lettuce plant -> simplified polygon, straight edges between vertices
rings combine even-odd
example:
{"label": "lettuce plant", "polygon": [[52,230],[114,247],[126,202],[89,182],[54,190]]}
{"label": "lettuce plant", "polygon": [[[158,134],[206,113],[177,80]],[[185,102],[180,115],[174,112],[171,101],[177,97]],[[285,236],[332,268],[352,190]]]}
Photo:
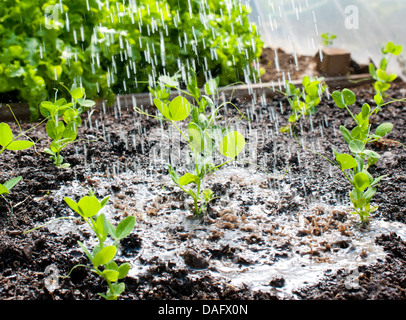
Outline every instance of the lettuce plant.
{"label": "lettuce plant", "polygon": [[[106,294],[98,294],[107,300],[116,300],[125,291],[125,283],[117,281],[126,277],[131,267],[129,263],[123,263],[119,265],[114,261],[119,247],[119,241],[129,235],[133,230],[135,223],[135,216],[129,216],[120,221],[116,227],[112,224],[100,210],[105,206],[109,199],[109,196],[99,201],[91,189],[88,195],[83,197],[77,202],[67,197],[64,198],[66,204],[84,220],[91,228],[95,234],[98,240],[98,244],[90,252],[81,241],[77,241],[91,263],[91,270],[107,282],[108,288]],[[106,243],[109,235],[113,239],[113,243]]]}
{"label": "lettuce plant", "polygon": [[92,99],[101,98],[113,103],[115,94],[148,91],[144,81],[156,81],[155,76],[161,74],[173,74],[182,66],[194,65],[203,79],[204,72],[210,73],[214,77],[218,76],[222,85],[242,80],[258,78],[256,63],[261,53],[262,44],[257,27],[249,19],[250,8],[239,0],[217,1],[140,0],[134,1],[110,0],[106,1],[94,0],[79,1],[75,0],[0,0],[0,94],[13,95],[13,100],[29,102],[33,121],[39,117],[38,104],[50,97],[57,82],[63,82],[69,87],[82,85],[86,90],[87,96]]}
{"label": "lettuce plant", "polygon": [[287,97],[290,107],[291,105],[292,112],[288,120],[289,124],[285,126],[280,129],[281,132],[293,132],[295,128],[295,124],[298,122],[301,117],[309,116],[315,114],[317,111],[317,106],[320,104],[321,96],[327,89],[327,86],[319,79],[312,80],[309,76],[305,76],[302,80],[303,89],[298,88],[293,84],[287,81],[285,86],[286,90],[285,92],[280,92]]}
{"label": "lettuce plant", "polygon": [[380,94],[382,98],[386,98],[387,94],[386,92],[390,87],[392,82],[397,78],[397,74],[387,74],[387,67],[389,63],[390,59],[390,55],[396,56],[400,55],[403,49],[401,45],[396,45],[392,42],[388,42],[381,50],[383,55],[384,55],[380,61],[379,68],[376,69],[373,63],[369,63],[369,72],[372,77],[375,81],[373,85],[375,92]]}
{"label": "lettuce plant", "polygon": [[380,95],[378,93],[375,100],[380,103],[376,108],[372,110],[369,104],[365,103],[358,114],[353,114],[348,107],[352,105],[356,102],[356,96],[350,89],[344,89],[342,92],[338,91],[333,92],[332,96],[335,103],[340,109],[346,109],[354,121],[356,125],[351,131],[344,126],[340,126],[340,130],[344,139],[347,144],[351,154],[345,153],[340,153],[334,150],[335,158],[338,165],[347,180],[353,187],[349,195],[354,209],[353,214],[358,214],[362,223],[367,222],[370,215],[378,209],[378,206],[371,206],[370,202],[377,190],[379,183],[385,176],[385,175],[374,178],[368,171],[369,167],[375,164],[379,161],[380,155],[374,151],[367,148],[367,144],[380,139],[389,133],[394,126],[390,123],[382,123],[371,133],[370,116],[378,112],[382,106],[382,100],[379,100]]}
{"label": "lettuce plant", "polygon": [[81,124],[81,114],[94,106],[95,102],[85,98],[85,92],[84,88],[77,88],[71,91],[68,90],[71,96],[71,102],[68,103],[64,97],[53,102],[47,101],[42,102],[40,106],[40,111],[43,117],[47,118],[46,129],[47,134],[52,141],[49,148],[45,148],[44,152],[50,155],[50,159],[53,161],[54,165],[60,168],[64,168],[69,167],[69,164],[63,162],[63,158],[60,153],[67,145],[76,141],[78,132],[78,128]]}
{"label": "lettuce plant", "polygon": [[[194,170],[180,176],[172,166],[168,165],[169,173],[174,183],[194,200],[194,216],[202,216],[207,205],[213,198],[212,190],[202,188],[203,179],[209,173],[234,160],[243,149],[246,143],[242,134],[228,127],[224,127],[216,122],[219,110],[223,105],[216,107],[211,97],[217,93],[218,87],[218,79],[210,79],[204,84],[203,95],[198,86],[195,72],[190,70],[185,90],[181,89],[176,77],[161,76],[158,86],[149,89],[155,97],[153,101],[163,118],[174,126],[188,144],[194,161]],[[192,103],[182,95],[170,100],[170,89],[175,89],[192,99]],[[228,160],[216,165],[213,159],[216,150]],[[177,124],[182,121],[187,122],[185,133]],[[186,186],[195,185],[194,189]],[[137,112],[143,112],[136,107]]]}

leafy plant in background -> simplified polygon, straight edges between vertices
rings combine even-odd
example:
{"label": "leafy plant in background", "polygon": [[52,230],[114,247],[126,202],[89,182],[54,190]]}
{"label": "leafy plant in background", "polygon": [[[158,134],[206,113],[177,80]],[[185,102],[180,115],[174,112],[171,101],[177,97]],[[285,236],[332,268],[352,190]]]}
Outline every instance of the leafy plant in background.
{"label": "leafy plant in background", "polygon": [[387,74],[387,67],[389,63],[390,59],[390,55],[396,56],[400,55],[403,49],[401,45],[396,45],[392,42],[388,42],[382,49],[382,52],[384,55],[381,60],[378,69],[376,69],[373,63],[369,63],[369,72],[372,77],[375,81],[373,85],[376,93],[381,95],[382,98],[386,98],[387,94],[386,92],[390,87],[392,82],[397,78],[397,74]]}
{"label": "leafy plant in background", "polygon": [[40,111],[43,117],[47,118],[46,129],[47,134],[52,141],[49,148],[45,148],[44,152],[48,154],[55,165],[60,168],[69,167],[69,164],[63,162],[63,158],[60,153],[67,145],[76,141],[78,132],[78,128],[81,124],[81,114],[94,106],[96,102],[85,98],[85,92],[84,88],[77,88],[71,91],[68,90],[71,96],[71,102],[68,103],[64,97],[55,101],[56,102],[45,101],[40,104]]}
{"label": "leafy plant in background", "polygon": [[[223,105],[216,107],[213,101],[210,97],[216,94],[218,89],[218,79],[211,79],[206,82],[204,86],[204,94],[202,94],[198,86],[195,72],[190,70],[186,90],[181,89],[176,76],[173,77],[161,76],[159,85],[150,89],[154,96],[154,103],[161,115],[175,127],[187,142],[194,161],[194,171],[185,173],[181,177],[172,166],[168,165],[169,173],[174,183],[182,190],[193,198],[194,202],[194,216],[202,216],[207,205],[213,198],[213,193],[211,189],[202,189],[202,183],[205,176],[209,173],[234,160],[243,149],[246,143],[244,137],[237,131],[232,130],[228,127],[223,127],[215,122],[220,109]],[[179,96],[170,101],[170,89],[176,89],[185,95],[190,97],[195,103],[191,103],[183,96]],[[214,153],[217,150],[229,160],[217,165],[213,163]],[[183,132],[177,123],[181,121],[187,121],[187,131]],[[195,184],[195,189],[186,187],[191,184]],[[136,111],[143,113],[140,109],[135,108]]]}
{"label": "leafy plant in background", "polygon": [[354,210],[352,213],[360,216],[361,222],[367,222],[370,215],[378,209],[378,206],[371,206],[370,201],[376,192],[378,184],[385,175],[374,178],[368,171],[369,167],[377,163],[380,157],[379,154],[374,151],[367,149],[367,145],[372,142],[380,139],[389,133],[394,126],[390,123],[382,123],[376,128],[374,133],[371,133],[370,119],[371,115],[378,112],[382,106],[382,100],[378,100],[379,95],[377,94],[376,100],[380,103],[373,111],[368,103],[364,103],[359,114],[353,114],[349,108],[352,105],[356,102],[356,96],[350,89],[344,89],[342,92],[338,91],[333,92],[332,96],[337,106],[341,109],[346,109],[354,121],[356,125],[350,132],[345,126],[340,126],[340,130],[345,141],[348,145],[351,154],[334,152],[336,161],[344,175],[353,188],[349,194]]}
{"label": "leafy plant in background", "polygon": [[98,1],[93,0],[85,1],[64,0],[63,2],[54,0],[13,1],[9,0],[0,0],[0,93],[2,97],[10,100],[28,102],[31,110],[32,120],[36,120],[39,116],[38,104],[53,95],[53,89],[60,81],[70,87],[83,85],[86,89],[88,96],[94,98],[98,97],[107,99],[112,103],[114,95],[107,81],[108,74],[105,59],[97,54],[103,48],[95,48],[96,43],[92,38],[94,27],[105,19],[102,11],[96,10]]}
{"label": "leafy plant in background", "polygon": [[[98,244],[94,246],[93,250],[89,251],[82,242],[78,241],[78,243],[92,264],[91,270],[107,282],[108,288],[106,294],[98,294],[107,300],[116,300],[125,291],[125,283],[117,281],[126,277],[131,267],[129,263],[123,263],[119,265],[114,261],[119,247],[119,241],[129,235],[133,230],[135,223],[135,216],[129,216],[120,221],[116,227],[112,224],[100,210],[105,206],[109,199],[109,196],[99,201],[91,189],[88,196],[84,196],[77,202],[67,197],[63,198],[68,206],[75,212],[80,215],[83,220],[89,225],[95,234],[98,240]],[[106,243],[107,238],[110,234],[114,242],[111,244]]]}
{"label": "leafy plant in background", "polygon": [[333,45],[334,41],[337,37],[337,35],[328,33],[322,33],[321,38],[321,42],[323,46],[328,47]]}
{"label": "leafy plant in background", "polygon": [[287,97],[290,107],[291,105],[292,112],[288,120],[289,124],[285,126],[280,129],[281,132],[286,132],[288,131],[293,132],[295,128],[295,124],[298,122],[301,117],[313,115],[317,112],[317,107],[320,103],[320,98],[323,93],[327,90],[327,86],[319,79],[311,80],[309,76],[305,76],[302,80],[303,89],[298,88],[293,84],[287,81],[285,86],[286,90],[285,92],[280,92]]}
{"label": "leafy plant in background", "polygon": [[46,0],[0,0],[0,100],[25,101],[29,103],[33,121],[39,117],[38,107],[41,101],[49,100],[57,83],[61,82],[70,87],[84,87],[90,99],[102,98],[114,103],[114,94],[148,91],[145,82],[155,82],[159,74],[173,74],[182,67],[186,70],[192,67],[198,70],[199,82],[204,83],[206,78],[218,76],[221,85],[258,78],[258,69],[255,65],[260,55],[263,43],[260,39],[256,25],[249,22],[249,8],[236,0],[221,2],[213,0],[180,2],[176,0],[157,1],[153,0],[126,1],[116,0],[102,1]]}

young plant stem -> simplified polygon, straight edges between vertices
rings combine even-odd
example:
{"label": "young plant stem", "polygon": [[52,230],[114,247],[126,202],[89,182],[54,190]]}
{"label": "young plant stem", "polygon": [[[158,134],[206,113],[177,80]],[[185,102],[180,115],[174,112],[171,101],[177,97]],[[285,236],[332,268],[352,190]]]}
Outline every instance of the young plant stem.
{"label": "young plant stem", "polygon": [[358,125],[358,121],[350,110],[346,104],[345,106],[346,110],[347,110],[357,125]]}

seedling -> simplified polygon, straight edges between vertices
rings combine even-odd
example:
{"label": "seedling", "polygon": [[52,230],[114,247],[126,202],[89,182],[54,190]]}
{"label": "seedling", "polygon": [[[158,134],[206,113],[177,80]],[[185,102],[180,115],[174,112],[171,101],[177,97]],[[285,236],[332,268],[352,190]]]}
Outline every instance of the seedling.
{"label": "seedling", "polygon": [[320,98],[323,93],[327,90],[327,86],[323,83],[321,79],[311,80],[309,76],[305,76],[302,81],[303,89],[298,88],[293,84],[287,81],[285,86],[286,90],[285,92],[280,92],[287,97],[289,103],[292,109],[292,113],[288,120],[289,124],[285,126],[280,129],[281,132],[293,132],[295,128],[295,124],[298,122],[301,117],[309,116],[315,114],[317,111],[317,107],[320,103]]}
{"label": "seedling", "polygon": [[[125,291],[125,284],[117,281],[126,277],[131,267],[129,263],[123,263],[119,265],[114,261],[117,253],[120,240],[128,236],[134,228],[135,222],[135,217],[131,216],[125,217],[115,228],[100,210],[105,206],[110,197],[105,197],[103,200],[99,201],[91,189],[88,196],[84,196],[77,202],[67,197],[63,198],[71,209],[81,216],[84,221],[89,225],[96,235],[99,242],[90,252],[82,242],[78,241],[78,243],[92,264],[91,270],[105,280],[109,286],[106,294],[98,294],[107,300],[116,300]],[[105,243],[109,234],[115,241],[109,245]]]}
{"label": "seedling", "polygon": [[[15,137],[14,138],[13,133],[10,127],[7,123],[0,123],[0,154],[2,154],[5,150],[16,151],[24,150],[32,147],[35,143],[30,140],[24,140],[18,139],[22,136],[27,137],[25,132],[23,132],[18,121],[17,120],[14,115],[11,108],[10,109],[20,129],[20,134]],[[10,179],[3,184],[0,183],[0,194],[4,199],[4,195],[9,194],[10,190],[23,178],[21,176]]]}
{"label": "seedling", "polygon": [[371,133],[370,116],[379,111],[382,106],[382,100],[379,100],[379,94],[377,94],[376,101],[380,103],[373,111],[368,103],[364,103],[359,114],[353,114],[348,107],[352,105],[356,102],[356,96],[350,89],[345,89],[341,92],[337,91],[333,92],[332,96],[337,106],[342,109],[346,109],[355,122],[356,126],[350,131],[344,126],[340,126],[340,130],[344,139],[348,145],[351,154],[345,153],[341,154],[334,150],[335,158],[338,165],[345,177],[353,188],[349,195],[354,209],[353,214],[358,214],[362,223],[367,222],[371,213],[375,212],[379,206],[371,206],[370,201],[376,192],[378,184],[386,175],[375,178],[368,172],[369,167],[377,163],[380,157],[379,154],[365,147],[370,143],[380,139],[389,133],[394,126],[390,123],[382,123],[376,128],[374,133]]}
{"label": "seedling", "polygon": [[387,94],[386,92],[390,87],[392,82],[397,78],[397,74],[387,74],[387,67],[389,63],[391,55],[394,56],[399,56],[403,49],[401,45],[396,45],[392,42],[388,42],[382,49],[382,54],[384,55],[380,62],[378,70],[376,69],[373,63],[369,63],[369,72],[372,77],[375,81],[373,85],[376,93],[381,95],[382,98],[386,98]]}
{"label": "seedling", "polygon": [[328,33],[323,33],[321,36],[321,41],[322,45],[326,47],[331,46],[332,46],[334,41],[337,37],[337,35]]}
{"label": "seedling", "polygon": [[[202,94],[197,84],[196,75],[192,69],[189,73],[185,91],[180,88],[176,75],[172,77],[164,76],[159,77],[159,84],[155,88],[149,88],[154,97],[154,104],[165,120],[170,122],[187,142],[194,160],[194,170],[180,176],[172,166],[168,165],[169,173],[174,183],[194,200],[194,216],[201,216],[208,204],[213,198],[212,190],[202,188],[203,179],[209,173],[234,160],[243,149],[246,143],[242,134],[227,127],[223,127],[216,123],[219,109],[225,104],[216,107],[210,96],[216,95],[218,88],[218,79],[209,79],[204,86],[204,94]],[[170,89],[176,89],[185,95],[191,97],[195,103],[191,103],[183,96],[179,96],[170,101]],[[229,160],[217,165],[213,164],[213,157],[216,149]],[[182,121],[187,121],[187,131],[183,132],[177,124]],[[189,184],[195,184],[195,189],[187,188]],[[134,108],[138,112],[143,113],[140,109]]]}
{"label": "seedling", "polygon": [[45,101],[40,104],[40,111],[43,116],[48,119],[46,126],[46,130],[47,134],[52,141],[49,148],[45,148],[44,152],[50,155],[50,158],[55,166],[59,168],[66,168],[70,166],[68,163],[64,163],[62,155],[60,153],[66,146],[76,141],[78,132],[78,128],[81,124],[81,114],[90,109],[95,105],[94,101],[85,98],[85,90],[82,88],[78,88],[71,91],[68,90],[71,97],[71,102],[68,103],[64,97],[55,101],[56,102]]}

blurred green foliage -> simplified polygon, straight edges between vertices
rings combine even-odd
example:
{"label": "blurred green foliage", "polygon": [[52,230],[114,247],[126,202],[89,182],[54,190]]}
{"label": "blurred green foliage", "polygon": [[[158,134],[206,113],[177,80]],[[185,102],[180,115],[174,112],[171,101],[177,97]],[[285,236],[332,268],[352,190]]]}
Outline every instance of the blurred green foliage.
{"label": "blurred green foliage", "polygon": [[60,89],[59,82],[70,88],[85,87],[88,99],[106,98],[110,103],[114,101],[114,94],[143,92],[162,74],[173,74],[179,71],[186,73],[191,68],[195,69],[200,84],[212,77],[219,77],[221,85],[258,78],[258,68],[254,68],[263,46],[256,26],[248,21],[249,8],[234,0],[166,0],[162,1],[142,0],[109,0],[105,1],[93,0],[76,1],[72,0],[0,0],[0,95],[4,98],[29,102],[33,118],[38,117],[38,105],[42,101],[53,97],[55,88]]}

